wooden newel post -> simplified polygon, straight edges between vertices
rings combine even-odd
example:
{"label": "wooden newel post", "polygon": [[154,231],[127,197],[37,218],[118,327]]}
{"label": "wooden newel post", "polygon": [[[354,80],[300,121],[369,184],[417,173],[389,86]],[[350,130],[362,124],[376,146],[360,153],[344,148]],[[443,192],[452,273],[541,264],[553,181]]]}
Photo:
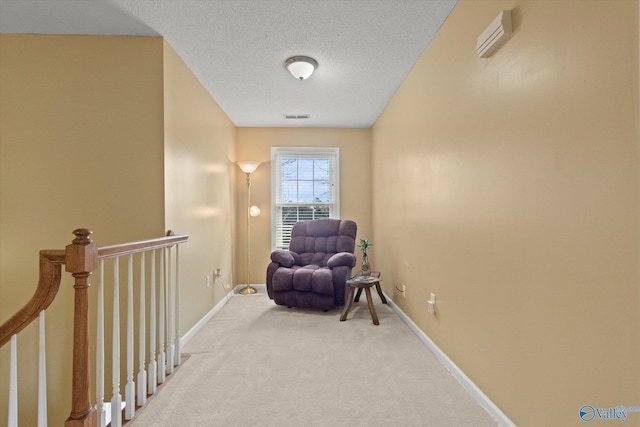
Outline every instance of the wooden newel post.
{"label": "wooden newel post", "polygon": [[75,280],[74,288],[75,293],[73,351],[72,404],[71,414],[65,423],[65,427],[87,427],[96,425],[96,410],[91,406],[90,399],[89,324],[89,277],[98,266],[98,248],[89,236],[93,233],[87,229],[77,229],[73,233],[76,237],[70,245],[66,246],[65,263],[65,270],[71,273]]}

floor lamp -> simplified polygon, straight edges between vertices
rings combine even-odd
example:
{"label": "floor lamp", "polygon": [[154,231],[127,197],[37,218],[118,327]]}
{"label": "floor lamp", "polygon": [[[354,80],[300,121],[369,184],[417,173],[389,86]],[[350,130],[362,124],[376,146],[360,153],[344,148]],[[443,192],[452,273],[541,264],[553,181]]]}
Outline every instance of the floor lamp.
{"label": "floor lamp", "polygon": [[[261,162],[240,161],[236,163],[246,175],[247,187],[247,204],[246,208],[247,222],[247,259],[246,286],[239,291],[240,294],[253,294],[257,292],[257,290],[250,286],[250,271],[251,237],[250,223],[252,214],[251,203],[251,175],[257,168]],[[257,211],[253,210],[254,214]]]}

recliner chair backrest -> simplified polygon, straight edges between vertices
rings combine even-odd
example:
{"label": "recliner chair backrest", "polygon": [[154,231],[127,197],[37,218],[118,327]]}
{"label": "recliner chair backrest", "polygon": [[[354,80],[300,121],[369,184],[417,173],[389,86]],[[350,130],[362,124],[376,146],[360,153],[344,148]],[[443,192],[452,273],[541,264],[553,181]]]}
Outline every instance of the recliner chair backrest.
{"label": "recliner chair backrest", "polygon": [[345,220],[324,218],[320,219],[296,223],[292,229],[289,250],[300,255],[302,265],[314,264],[321,267],[325,267],[329,258],[334,254],[340,252],[346,252],[353,253],[355,249],[355,242],[357,226],[355,222],[350,220]]}

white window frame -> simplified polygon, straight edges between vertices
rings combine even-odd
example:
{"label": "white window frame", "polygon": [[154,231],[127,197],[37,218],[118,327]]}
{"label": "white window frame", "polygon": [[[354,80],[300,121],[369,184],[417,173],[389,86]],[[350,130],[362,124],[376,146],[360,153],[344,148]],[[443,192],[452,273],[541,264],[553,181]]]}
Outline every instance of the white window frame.
{"label": "white window frame", "polygon": [[[277,233],[279,217],[278,213],[279,207],[285,205],[281,200],[281,164],[280,159],[284,157],[307,158],[326,158],[330,159],[331,170],[330,171],[330,202],[323,205],[329,206],[329,218],[340,218],[340,200],[339,189],[340,185],[339,174],[339,147],[272,147],[271,152],[271,192],[272,196],[271,205],[271,244],[272,250],[279,249],[278,244],[278,237]],[[317,205],[316,203],[292,203],[291,206],[300,206]]]}

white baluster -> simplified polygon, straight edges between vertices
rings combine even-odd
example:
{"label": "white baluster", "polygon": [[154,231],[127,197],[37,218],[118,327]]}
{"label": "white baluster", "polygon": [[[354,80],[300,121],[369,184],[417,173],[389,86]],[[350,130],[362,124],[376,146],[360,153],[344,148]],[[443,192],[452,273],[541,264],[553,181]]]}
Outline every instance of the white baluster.
{"label": "white baluster", "polygon": [[99,282],[97,294],[97,321],[96,344],[96,404],[98,427],[106,427],[106,409],[104,403],[104,260],[99,260]]}
{"label": "white baluster", "polygon": [[39,313],[39,360],[38,383],[38,419],[37,423],[38,427],[47,427],[47,405],[46,382],[46,359],[45,336],[45,312],[44,310]]}
{"label": "white baluster", "polygon": [[119,302],[119,258],[115,258],[114,263],[114,283],[113,306],[113,316],[112,371],[112,381],[113,395],[111,401],[111,427],[121,427],[122,422],[121,411],[122,399],[120,393],[120,341]]}
{"label": "white baluster", "polygon": [[148,367],[148,394],[154,394],[157,386],[157,368],[155,356],[156,356],[156,280],[155,282],[156,274],[156,250],[153,250],[152,254],[151,263],[150,303],[150,322],[149,339],[150,361]]}
{"label": "white baluster", "polygon": [[18,399],[17,376],[17,334],[14,334],[10,340],[10,356],[9,379],[9,390],[8,413],[8,427],[18,427]]}
{"label": "white baluster", "polygon": [[131,420],[135,414],[135,393],[134,370],[134,325],[133,318],[134,314],[133,281],[133,254],[128,255],[128,282],[127,305],[127,382],[125,388],[125,398],[126,402],[125,411],[125,420]]}
{"label": "white baluster", "polygon": [[139,370],[137,379],[138,383],[137,404],[140,406],[144,405],[146,401],[147,385],[147,376],[145,364],[145,357],[146,325],[145,318],[146,314],[145,307],[146,302],[145,289],[146,284],[145,269],[145,252],[142,252],[140,261],[141,265],[140,272],[140,284],[139,307],[139,334],[138,338],[139,342]]}
{"label": "white baluster", "polygon": [[164,344],[165,346],[165,336],[164,332],[165,322],[165,284],[165,251],[164,248],[161,252],[160,261],[160,274],[159,295],[159,309],[158,326],[159,330],[158,345],[158,362],[157,366],[158,378],[158,383],[163,384],[166,378],[165,359]]}
{"label": "white baluster", "polygon": [[180,363],[181,352],[180,341],[180,310],[179,287],[179,245],[176,245],[175,258],[175,315],[174,313],[175,329],[174,327],[175,332],[174,347],[175,351],[174,362],[174,366],[178,366]]}
{"label": "white baluster", "polygon": [[172,374],[174,365],[174,348],[173,337],[174,335],[172,318],[173,310],[172,303],[171,280],[172,275],[171,264],[171,246],[166,249],[168,254],[167,259],[167,287],[166,289],[167,301],[167,358],[166,369],[168,374]]}

